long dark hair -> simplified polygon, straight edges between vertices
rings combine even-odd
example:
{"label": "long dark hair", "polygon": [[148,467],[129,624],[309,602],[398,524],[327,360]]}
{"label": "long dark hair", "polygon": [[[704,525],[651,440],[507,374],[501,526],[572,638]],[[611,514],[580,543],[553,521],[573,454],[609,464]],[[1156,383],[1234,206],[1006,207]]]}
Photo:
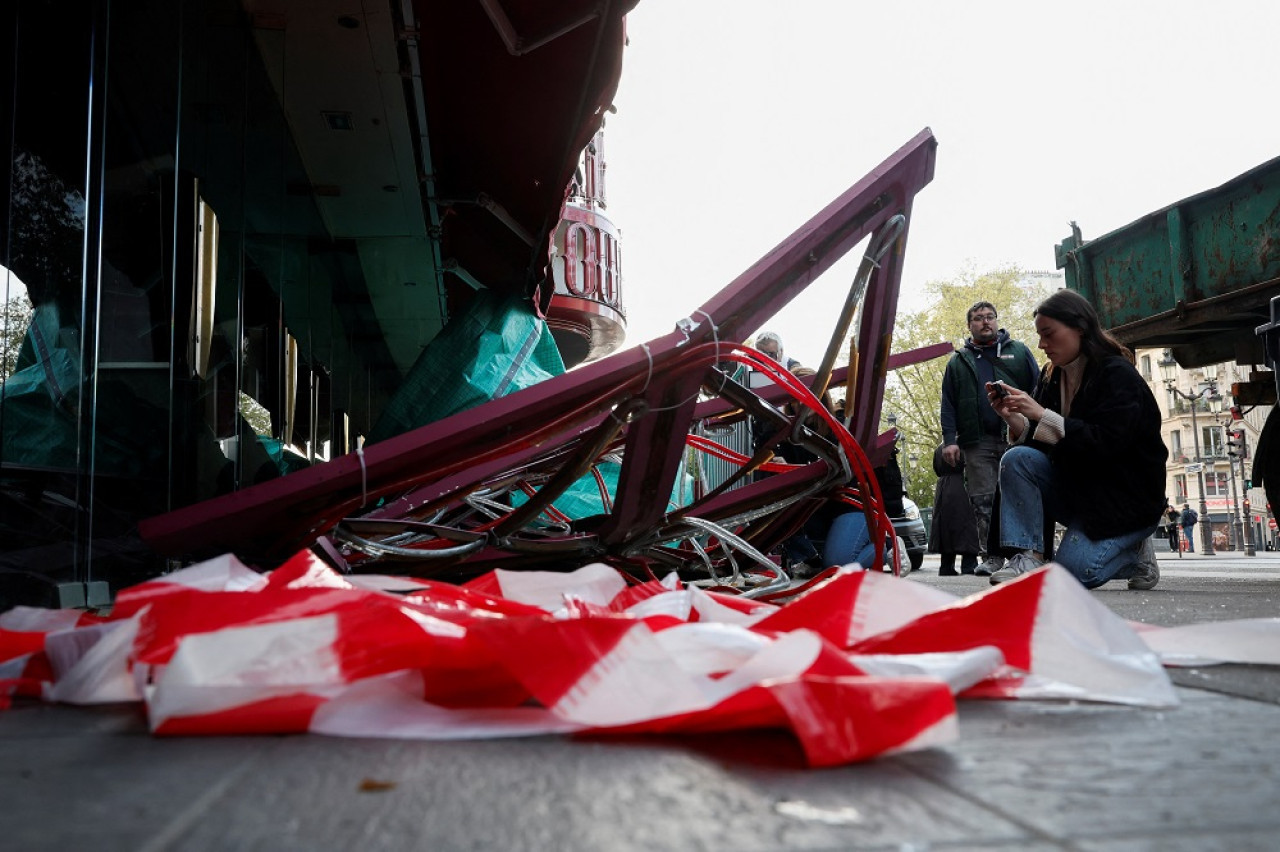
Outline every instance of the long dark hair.
{"label": "long dark hair", "polygon": [[1033,317],[1043,315],[1081,332],[1081,351],[1090,361],[1097,362],[1111,355],[1119,355],[1134,363],[1133,353],[1101,327],[1099,318],[1093,306],[1084,297],[1072,290],[1060,289],[1041,302],[1033,312]]}

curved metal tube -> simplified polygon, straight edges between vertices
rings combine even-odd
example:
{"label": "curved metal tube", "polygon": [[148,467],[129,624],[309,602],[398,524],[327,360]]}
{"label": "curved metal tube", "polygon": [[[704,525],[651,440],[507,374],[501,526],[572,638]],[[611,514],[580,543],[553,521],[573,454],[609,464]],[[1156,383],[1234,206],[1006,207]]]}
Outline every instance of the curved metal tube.
{"label": "curved metal tube", "polygon": [[571,485],[589,472],[600,456],[616,439],[632,414],[642,413],[648,406],[642,398],[631,398],[618,405],[610,415],[602,420],[592,435],[581,443],[574,455],[532,496],[522,505],[514,510],[496,526],[494,532],[500,538],[510,535],[534,519]]}
{"label": "curved metal tube", "polygon": [[362,552],[375,557],[393,557],[406,560],[427,561],[438,559],[451,559],[477,552],[485,546],[487,538],[481,538],[474,541],[448,548],[428,549],[409,548],[378,542],[335,528],[334,537],[348,543]]}
{"label": "curved metal tube", "polygon": [[356,517],[344,519],[339,525],[338,529],[345,529],[347,534],[361,536],[356,530],[361,527],[375,528],[380,527],[387,528],[388,532],[432,536],[462,543],[467,543],[487,538],[485,533],[459,529],[430,522],[407,520],[379,519],[369,519]]}
{"label": "curved metal tube", "polygon": [[736,561],[727,545],[731,545],[744,555],[773,572],[776,577],[767,585],[742,592],[746,597],[769,593],[786,588],[790,583],[790,579],[782,568],[759,551],[748,542],[717,523],[694,517],[685,517],[682,522],[718,537],[726,546],[726,554],[735,571],[730,583],[738,587],[743,581]]}

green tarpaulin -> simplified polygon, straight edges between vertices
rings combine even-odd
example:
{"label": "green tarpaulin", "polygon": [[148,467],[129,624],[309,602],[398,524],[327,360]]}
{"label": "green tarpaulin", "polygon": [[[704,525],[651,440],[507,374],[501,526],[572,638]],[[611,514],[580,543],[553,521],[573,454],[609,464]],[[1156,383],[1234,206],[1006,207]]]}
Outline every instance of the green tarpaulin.
{"label": "green tarpaulin", "polygon": [[390,438],[564,373],[564,363],[544,320],[536,315],[528,301],[512,298],[502,298],[488,292],[480,292],[464,312],[454,317],[425,349],[367,437],[370,443]]}

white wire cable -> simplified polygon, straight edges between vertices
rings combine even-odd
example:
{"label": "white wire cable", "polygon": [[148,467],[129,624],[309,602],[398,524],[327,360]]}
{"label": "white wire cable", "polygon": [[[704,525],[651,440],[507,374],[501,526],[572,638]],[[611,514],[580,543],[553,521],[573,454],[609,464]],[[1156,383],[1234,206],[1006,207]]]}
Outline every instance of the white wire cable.
{"label": "white wire cable", "polygon": [[743,580],[730,545],[741,553],[774,573],[775,579],[768,585],[743,593],[747,595],[757,595],[788,587],[790,580],[783,569],[742,538],[720,525],[708,520],[694,517],[684,517],[682,522],[716,536],[725,546],[725,552],[734,570],[731,583],[736,586],[743,585]]}

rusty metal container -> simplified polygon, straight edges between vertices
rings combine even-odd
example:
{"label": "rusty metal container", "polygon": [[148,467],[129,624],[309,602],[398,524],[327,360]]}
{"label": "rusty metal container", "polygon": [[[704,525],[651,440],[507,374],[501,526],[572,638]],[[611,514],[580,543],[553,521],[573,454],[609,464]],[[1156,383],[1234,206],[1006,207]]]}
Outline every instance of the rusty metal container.
{"label": "rusty metal container", "polygon": [[1072,222],[1072,234],[1056,246],[1057,267],[1065,271],[1067,286],[1087,297],[1097,308],[1104,325],[1130,347],[1168,347],[1182,366],[1195,366],[1231,360],[1243,363],[1263,363],[1261,344],[1253,329],[1269,320],[1270,298],[1280,294],[1280,158],[1273,159],[1215,188],[1150,213],[1128,225],[1093,240],[1083,241],[1079,227]]}

